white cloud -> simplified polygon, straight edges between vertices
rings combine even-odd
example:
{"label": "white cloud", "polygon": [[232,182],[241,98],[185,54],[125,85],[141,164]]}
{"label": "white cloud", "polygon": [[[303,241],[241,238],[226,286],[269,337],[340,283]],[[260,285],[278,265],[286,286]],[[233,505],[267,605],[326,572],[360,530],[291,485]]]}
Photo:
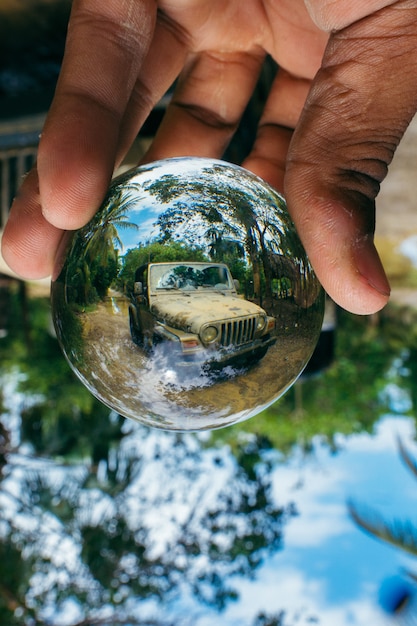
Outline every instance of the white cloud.
{"label": "white cloud", "polygon": [[[271,570],[265,569],[254,584],[245,580],[239,586],[242,600],[239,604],[231,606],[226,612],[224,622],[229,626],[249,624],[259,612],[263,612],[271,615],[285,612],[285,626],[295,624],[299,626],[306,626],[314,623],[314,618],[318,618],[320,626],[366,626],[381,624],[383,616],[372,600],[375,589],[369,590],[366,595],[345,603],[329,604],[326,598],[326,580],[310,579],[301,571],[290,567],[284,568],[277,568],[275,564]],[[210,626],[213,622],[209,619],[201,621],[201,626]]]}

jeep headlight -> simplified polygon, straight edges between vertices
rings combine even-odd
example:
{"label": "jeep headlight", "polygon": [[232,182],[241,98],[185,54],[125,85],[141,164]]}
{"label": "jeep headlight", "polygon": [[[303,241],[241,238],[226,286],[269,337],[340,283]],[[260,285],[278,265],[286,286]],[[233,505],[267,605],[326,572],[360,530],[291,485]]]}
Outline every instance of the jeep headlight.
{"label": "jeep headlight", "polygon": [[218,335],[218,331],[217,327],[213,326],[207,326],[201,331],[200,335],[202,342],[206,344],[214,342],[217,339]]}
{"label": "jeep headlight", "polygon": [[256,329],[258,332],[262,332],[265,328],[267,323],[267,319],[266,316],[262,316],[264,315],[258,317],[256,325]]}

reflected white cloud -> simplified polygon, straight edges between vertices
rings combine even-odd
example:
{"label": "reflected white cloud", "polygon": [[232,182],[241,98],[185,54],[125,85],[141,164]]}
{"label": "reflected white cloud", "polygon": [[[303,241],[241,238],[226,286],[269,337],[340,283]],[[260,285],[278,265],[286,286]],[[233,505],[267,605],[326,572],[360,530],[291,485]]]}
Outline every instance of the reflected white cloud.
{"label": "reflected white cloud", "polygon": [[[222,614],[199,603],[184,585],[178,600],[157,606],[153,601],[137,601],[139,613],[172,618],[196,615],[201,616],[195,625],[253,626],[255,617],[262,612],[269,615],[285,614],[282,626],[360,626],[389,625],[388,619],[377,607],[378,591],[383,581],[405,567],[415,571],[416,563],[358,530],[348,516],[345,499],[350,496],[388,514],[405,519],[415,519],[417,500],[416,486],[399,459],[396,440],[398,434],[411,447],[414,434],[413,419],[387,416],[377,423],[373,433],[336,437],[341,449],[334,453],[319,438],[315,439],[312,453],[306,456],[296,447],[286,460],[276,454],[273,472],[272,504],[277,507],[293,502],[300,515],[287,518],[283,530],[283,545],[254,570],[252,577],[242,578],[230,571],[228,562],[220,562],[218,571],[239,594],[238,601],[229,604]],[[186,565],[187,554],[181,548],[182,542],[191,535],[198,536],[202,546],[209,546],[212,536],[204,523],[206,513],[220,508],[227,498],[233,499],[239,489],[238,463],[227,447],[205,448],[198,437],[190,435],[182,437],[181,445],[173,446],[173,436],[168,433],[143,430],[126,421],[125,437],[117,453],[123,475],[123,460],[138,459],[138,464],[128,488],[123,495],[123,511],[132,528],[139,526],[147,532],[147,557],[152,560],[167,555],[179,570]],[[63,564],[68,575],[77,574],[77,583],[88,590],[92,581],[80,566],[80,546],[45,514],[39,517],[39,537],[43,542],[45,558],[50,558],[51,569],[32,578],[32,596],[50,588],[63,573]],[[83,524],[97,524],[102,517],[111,520],[117,512],[111,499],[99,489],[92,488],[83,492],[78,514]],[[212,566],[206,547],[188,564],[187,575],[196,580]],[[0,497],[2,508],[19,528],[33,530],[33,518],[13,510],[4,492]],[[221,526],[214,539],[218,547],[227,551],[231,536]],[[47,476],[56,483],[67,482],[71,489],[70,475],[60,468]],[[245,532],[245,516],[232,515],[232,521],[238,534]],[[68,615],[59,622],[57,613],[49,612],[54,623],[69,624]],[[12,479],[18,492],[20,471],[17,466]],[[84,477],[73,474],[74,481],[82,481]],[[6,406],[12,405],[6,396]]]}
{"label": "reflected white cloud", "polygon": [[[316,579],[312,580],[305,576],[301,570],[290,568],[280,570],[278,577],[276,570],[267,572],[256,587],[247,582],[239,588],[245,600],[245,608],[241,605],[234,608],[228,612],[227,626],[236,626],[250,623],[247,618],[249,606],[253,616],[263,611],[269,614],[277,614],[284,612],[283,626],[310,626],[317,623],[321,626],[373,626],[377,624],[381,624],[384,617],[373,601],[372,596],[377,593],[375,586],[370,589],[361,597],[348,601],[337,606],[330,605],[326,596],[326,581]],[[209,626],[210,621],[202,621],[202,626]]]}
{"label": "reflected white cloud", "polygon": [[[399,460],[396,439],[399,434],[407,442],[414,436],[413,420],[388,416],[378,423],[373,434],[363,433],[346,437],[339,436],[338,441],[342,446],[341,452],[334,454],[317,439],[312,458],[301,458],[299,450],[295,450],[291,458],[274,471],[274,493],[279,502],[293,501],[300,517],[292,518],[286,526],[283,550],[267,560],[254,581],[242,581],[237,584],[242,601],[229,609],[222,623],[228,626],[251,624],[248,615],[256,615],[262,611],[269,614],[285,613],[284,626],[318,623],[322,626],[365,626],[390,623],[377,605],[378,590],[383,580],[405,566],[416,569],[416,562],[387,546],[372,539],[356,528],[347,513],[346,498],[353,495],[363,499],[369,505],[380,507],[381,499],[389,502],[388,515],[413,519],[417,503],[416,486]],[[394,492],[398,500],[393,508],[391,496]]]}

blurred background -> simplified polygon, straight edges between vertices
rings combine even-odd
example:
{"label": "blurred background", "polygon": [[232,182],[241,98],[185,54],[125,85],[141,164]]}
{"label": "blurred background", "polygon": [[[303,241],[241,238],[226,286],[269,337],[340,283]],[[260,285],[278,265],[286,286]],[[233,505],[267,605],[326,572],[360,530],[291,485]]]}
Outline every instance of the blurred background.
{"label": "blurred background", "polygon": [[[329,304],[318,349],[302,377],[281,400],[257,417],[236,426],[206,434],[174,434],[146,428],[118,416],[96,401],[73,375],[60,351],[51,324],[48,281],[23,283],[0,261],[0,623],[6,625],[127,625],[264,626],[417,624],[417,212],[415,208],[415,173],[417,169],[417,124],[413,121],[397,153],[379,198],[376,242],[393,287],[392,301],[380,315],[353,317]],[[0,227],[4,227],[11,201],[25,172],[34,164],[39,136],[59,72],[70,5],[69,0],[0,0]],[[268,61],[237,135],[224,157],[239,163],[251,147],[260,111],[276,68]],[[166,106],[164,100],[149,117],[123,167],[132,166],[151,140]]]}

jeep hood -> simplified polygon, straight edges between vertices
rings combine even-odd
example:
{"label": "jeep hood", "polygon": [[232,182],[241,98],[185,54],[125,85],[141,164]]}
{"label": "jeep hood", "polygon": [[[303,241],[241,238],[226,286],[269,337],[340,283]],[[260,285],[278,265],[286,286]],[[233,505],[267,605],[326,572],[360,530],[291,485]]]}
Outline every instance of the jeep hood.
{"label": "jeep hood", "polygon": [[187,293],[167,295],[156,297],[152,303],[151,310],[156,317],[168,325],[186,332],[198,333],[202,325],[208,323],[214,323],[221,320],[230,320],[244,316],[252,316],[264,313],[263,309],[257,305],[241,298],[211,292],[207,293],[191,294]]}

